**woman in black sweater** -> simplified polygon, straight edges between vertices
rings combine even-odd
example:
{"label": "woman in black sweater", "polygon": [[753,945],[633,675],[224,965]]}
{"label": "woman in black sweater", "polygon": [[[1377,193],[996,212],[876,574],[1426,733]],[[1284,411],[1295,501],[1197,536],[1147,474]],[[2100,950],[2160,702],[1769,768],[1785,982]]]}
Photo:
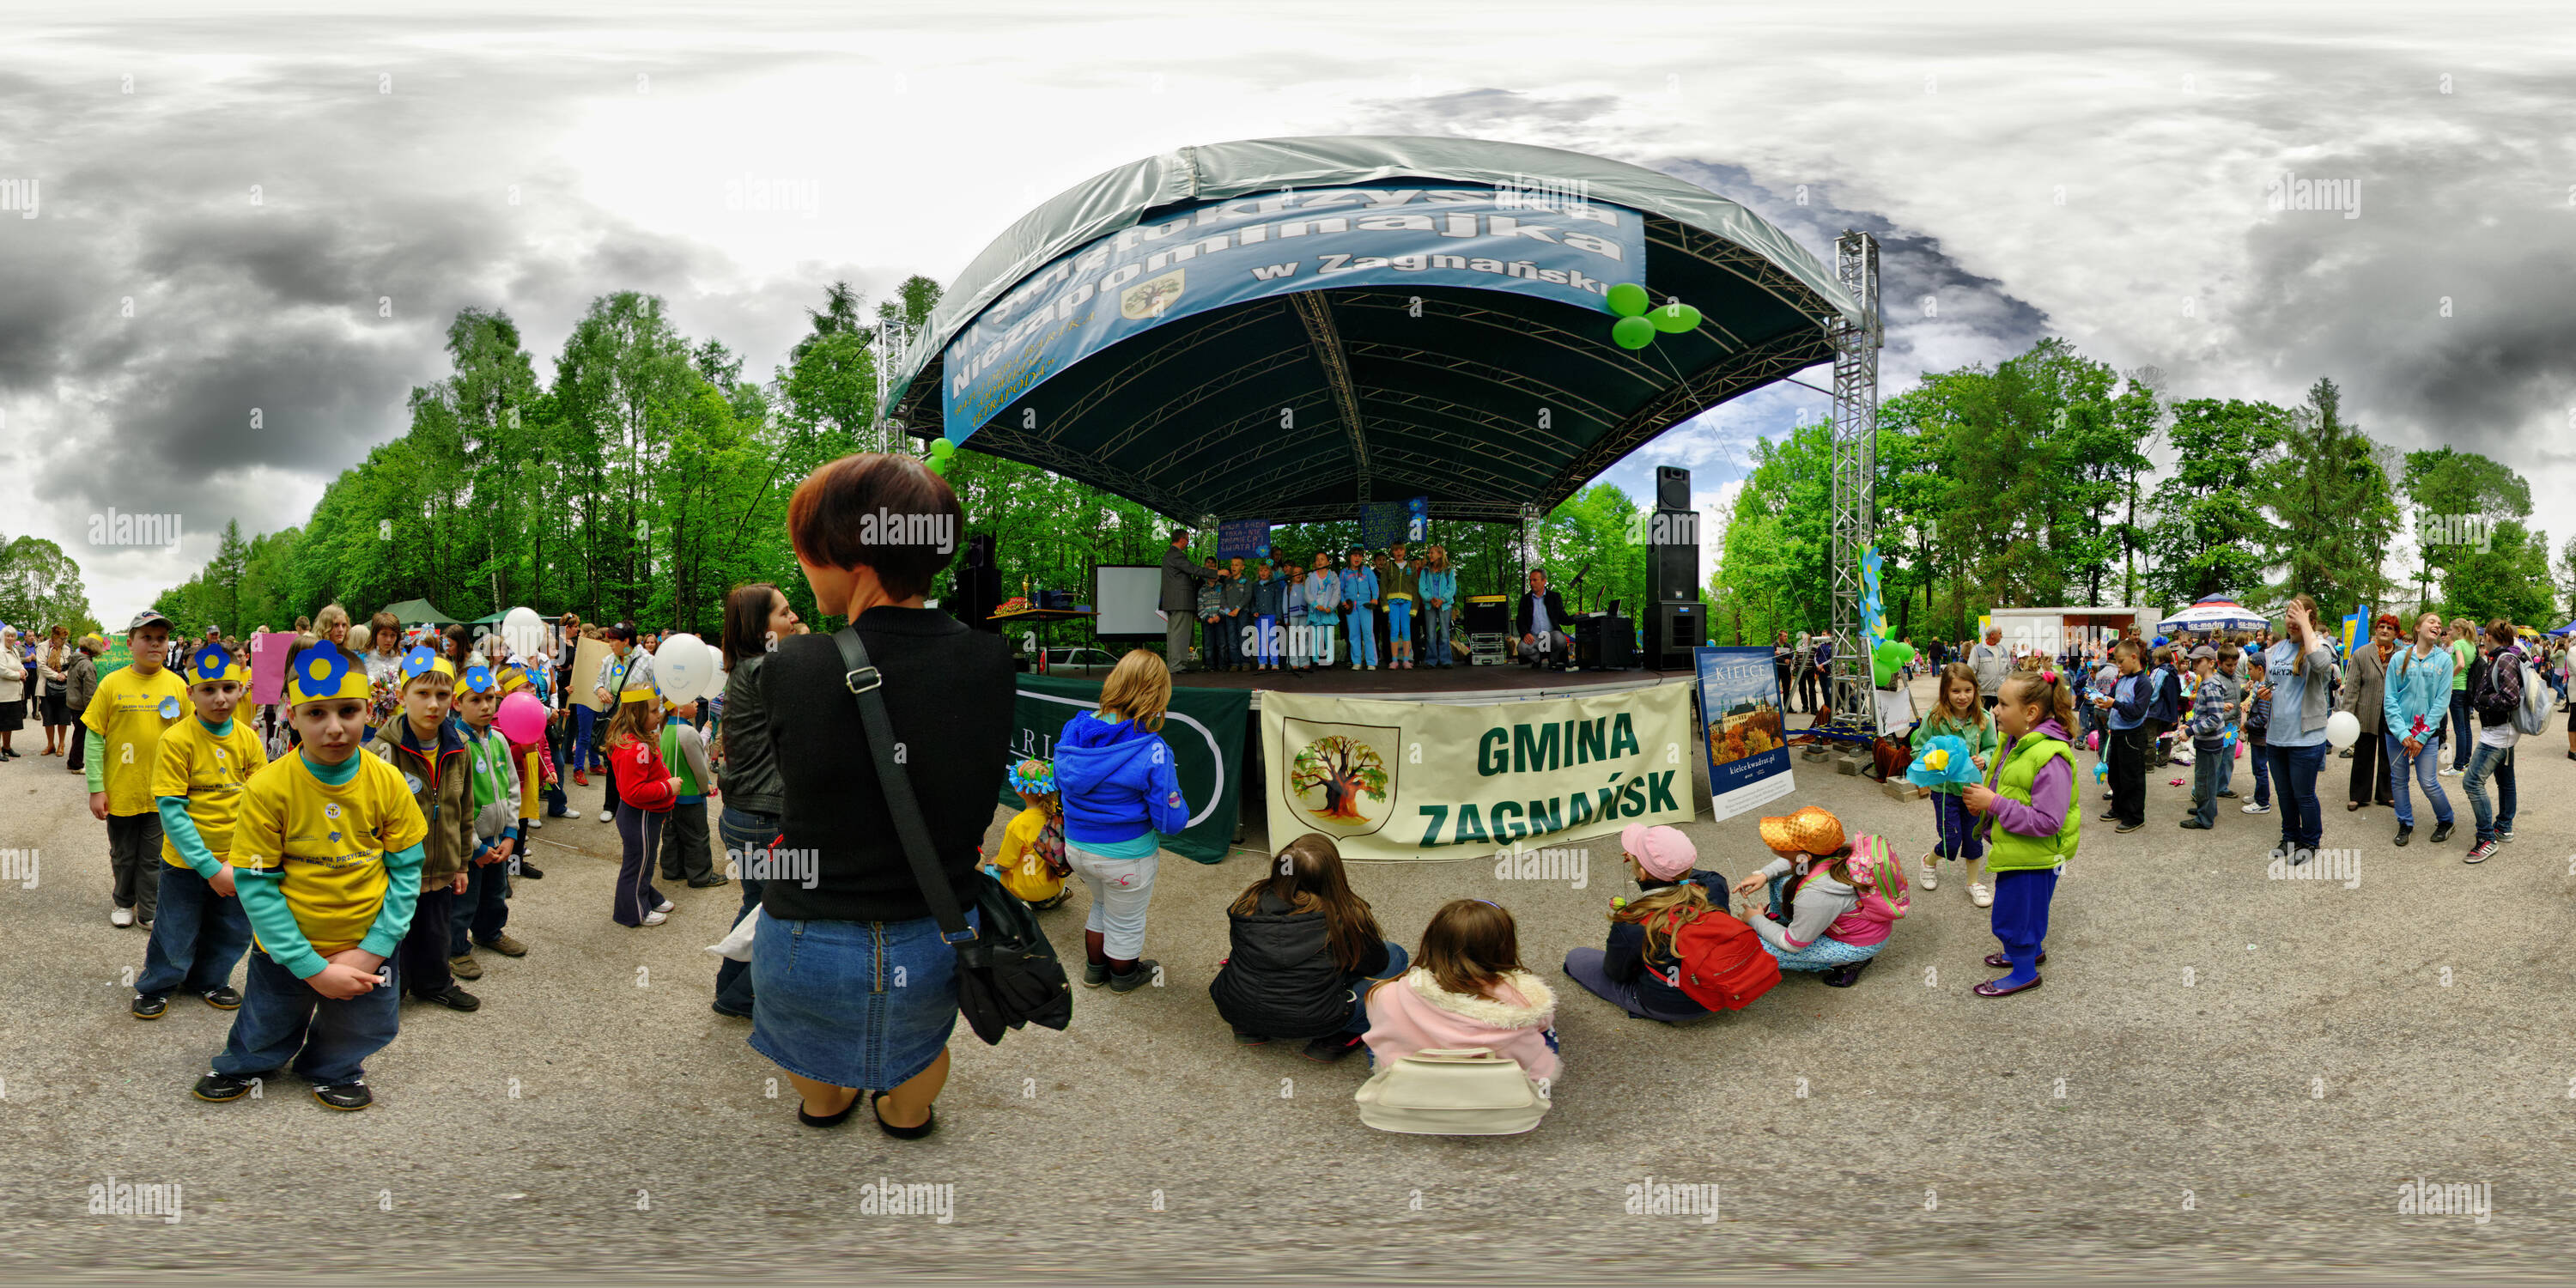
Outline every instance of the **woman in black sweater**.
{"label": "woman in black sweater", "polygon": [[[839,649],[830,635],[782,637],[757,674],[780,786],[782,839],[762,887],[763,916],[753,944],[753,1047],[785,1069],[804,1098],[799,1117],[812,1126],[835,1126],[856,1107],[860,1090],[876,1091],[873,1113],[887,1134],[908,1138],[927,1134],[949,1066],[947,1043],[957,1017],[955,951],[943,941],[896,834]],[[922,605],[933,578],[953,555],[963,513],[949,484],[911,457],[863,452],[825,465],[799,485],[789,505],[790,538],[821,615],[847,615],[867,648],[938,866],[973,924],[979,844],[997,808],[1014,721],[1015,683],[1007,641]]]}

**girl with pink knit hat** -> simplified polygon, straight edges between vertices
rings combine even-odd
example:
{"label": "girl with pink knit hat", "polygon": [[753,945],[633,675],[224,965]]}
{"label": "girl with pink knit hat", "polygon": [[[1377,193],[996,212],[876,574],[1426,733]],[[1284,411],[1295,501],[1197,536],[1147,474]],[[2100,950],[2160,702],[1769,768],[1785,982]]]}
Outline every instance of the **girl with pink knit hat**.
{"label": "girl with pink knit hat", "polygon": [[1677,1023],[1704,1017],[1712,1012],[1674,983],[1673,935],[1678,925],[1708,914],[1727,913],[1726,882],[1721,874],[1696,868],[1696,849],[1686,835],[1672,827],[1631,824],[1619,836],[1629,874],[1641,889],[1640,897],[1614,904],[1606,947],[1570,949],[1562,969],[1589,992],[1620,1006],[1631,1017]]}

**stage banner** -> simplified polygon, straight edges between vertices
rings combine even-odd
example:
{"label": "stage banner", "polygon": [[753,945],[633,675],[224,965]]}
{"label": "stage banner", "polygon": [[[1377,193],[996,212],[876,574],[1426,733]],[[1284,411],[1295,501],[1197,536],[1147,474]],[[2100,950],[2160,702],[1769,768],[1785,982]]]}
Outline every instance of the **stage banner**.
{"label": "stage banner", "polygon": [[1223,520],[1219,526],[1216,555],[1220,560],[1239,558],[1250,560],[1269,557],[1271,524],[1265,519]]}
{"label": "stage banner", "polygon": [[[1160,736],[1172,749],[1181,789],[1191,811],[1189,826],[1180,835],[1162,837],[1163,847],[1205,865],[1222,862],[1230,848],[1241,809],[1242,760],[1250,709],[1250,691],[1175,687]],[[1011,744],[1011,759],[1052,758],[1056,740],[1066,720],[1098,706],[1100,682],[1031,674],[1016,675],[1015,731]],[[1017,811],[1023,803],[1006,781],[1000,793],[1001,802]]]}
{"label": "stage banner", "polygon": [[1261,716],[1269,836],[1274,849],[1309,831],[1332,836],[1345,859],[1400,860],[1491,858],[1498,850],[1612,836],[1629,823],[1678,824],[1695,819],[1694,796],[1686,754],[1692,739],[1688,688],[1667,684],[1599,696],[1480,705],[1376,701],[1265,691]]}
{"label": "stage banner", "polygon": [[293,632],[254,632],[250,641],[252,682],[251,701],[258,705],[276,704],[284,701],[284,686],[294,644],[298,636]]}
{"label": "stage banner", "polygon": [[1422,496],[1399,502],[1363,502],[1359,508],[1360,544],[1373,550],[1386,549],[1400,542],[1420,542],[1428,539],[1428,497]]}
{"label": "stage banner", "polygon": [[1768,647],[1703,647],[1694,650],[1701,712],[1706,722],[1704,733],[1713,820],[1729,818],[1794,792],[1792,760],[1784,737],[1783,699]]}
{"label": "stage banner", "polygon": [[1318,289],[1366,286],[1475,288],[1538,295],[1599,313],[1610,285],[1645,282],[1643,217],[1634,210],[1598,202],[1534,200],[1515,189],[1429,184],[1407,187],[1326,188],[1275,193],[1175,208],[1166,219],[1118,230],[1060,258],[984,309],[943,351],[943,408],[948,436],[959,444],[1061,369],[1165,322],[1244,301]]}

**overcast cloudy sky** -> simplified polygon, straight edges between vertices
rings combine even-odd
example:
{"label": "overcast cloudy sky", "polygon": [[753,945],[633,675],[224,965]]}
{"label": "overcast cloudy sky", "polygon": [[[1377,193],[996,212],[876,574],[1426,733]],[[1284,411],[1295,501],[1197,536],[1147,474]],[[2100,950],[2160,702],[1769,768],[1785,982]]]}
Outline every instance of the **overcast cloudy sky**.
{"label": "overcast cloudy sky", "polygon": [[[2055,333],[2115,367],[2162,366],[2176,392],[2294,401],[2318,374],[2334,376],[2361,426],[2403,449],[2445,442],[2495,455],[2532,479],[2542,522],[2561,542],[2576,526],[2576,35],[2562,5],[2503,8],[2228,5],[1907,7],[1444,3],[1237,5],[1201,3],[564,5],[51,6],[10,15],[0,83],[0,179],[36,181],[37,211],[0,210],[0,534],[51,537],[82,563],[97,616],[113,625],[201,564],[227,518],[260,532],[302,522],[329,478],[405,427],[405,391],[444,372],[443,326],[461,306],[500,307],[518,320],[542,373],[590,298],[620,288],[661,293],[689,334],[722,338],[763,373],[780,360],[824,282],[847,277],[877,295],[912,271],[946,280],[1027,206],[1101,169],[1187,143],[1335,132],[1464,134],[1588,150],[1680,173],[1764,212],[1821,255],[1844,225],[1887,238],[1888,392],[1923,370],[1997,360]],[[1686,463],[1713,502],[1756,438],[1823,408],[1821,395],[1780,386],[1672,431],[1607,476],[1640,495],[1652,464]],[[185,516],[178,550],[93,547],[89,518],[110,509]],[[2283,172],[2357,183],[2359,216],[2267,210],[2266,182]],[[811,184],[810,211],[729,210],[728,184]]]}

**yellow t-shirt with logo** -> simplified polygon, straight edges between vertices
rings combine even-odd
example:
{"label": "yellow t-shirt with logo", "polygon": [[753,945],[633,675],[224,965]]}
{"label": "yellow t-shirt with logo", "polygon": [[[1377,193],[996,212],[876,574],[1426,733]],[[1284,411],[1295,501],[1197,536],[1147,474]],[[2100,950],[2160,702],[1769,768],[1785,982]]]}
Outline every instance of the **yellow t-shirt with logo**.
{"label": "yellow t-shirt with logo", "polygon": [[314,776],[300,749],[262,768],[248,783],[232,835],[230,861],[238,869],[283,875],[279,885],[299,926],[315,953],[325,956],[360,945],[381,910],[390,879],[383,855],[418,844],[427,836],[427,824],[401,772],[375,755],[355,753],[356,771],[345,783],[334,787]]}
{"label": "yellow t-shirt with logo", "polygon": [[[219,738],[193,715],[168,729],[161,737],[150,791],[155,798],[186,796],[188,815],[207,849],[221,861],[228,852],[242,794],[249,779],[268,763],[264,746],[249,721],[234,717],[230,734]],[[173,867],[189,867],[165,834],[162,847],[164,862]]]}
{"label": "yellow t-shirt with logo", "polygon": [[157,810],[152,790],[159,744],[168,726],[194,715],[183,678],[165,666],[146,678],[129,665],[101,679],[81,718],[91,737],[100,740],[104,758],[109,811],[116,815],[149,814]]}

